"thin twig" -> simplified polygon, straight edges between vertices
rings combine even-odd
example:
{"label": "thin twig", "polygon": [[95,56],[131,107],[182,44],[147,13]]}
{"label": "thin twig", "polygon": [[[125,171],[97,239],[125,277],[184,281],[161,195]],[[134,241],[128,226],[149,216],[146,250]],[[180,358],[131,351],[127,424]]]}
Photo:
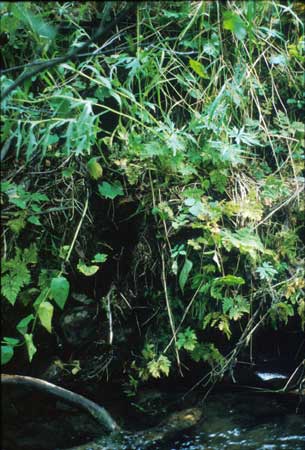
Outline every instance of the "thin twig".
{"label": "thin twig", "polygon": [[199,291],[202,286],[203,282],[201,282],[191,299],[188,304],[185,310],[181,320],[178,326],[175,331],[175,333],[167,346],[164,351],[164,353],[168,350],[181,327],[192,305],[196,298]]}
{"label": "thin twig", "polygon": [[174,320],[172,313],[168,294],[167,287],[166,277],[165,264],[164,254],[162,250],[161,252],[162,268],[162,279],[165,297],[168,315],[171,328],[173,336],[173,341],[174,339],[176,357],[178,366],[181,376],[183,376],[181,368],[181,364],[178,350],[176,344],[177,343],[175,327]]}
{"label": "thin twig", "polygon": [[112,345],[113,341],[113,324],[111,306],[111,295],[115,288],[114,284],[112,284],[106,296],[106,301],[107,301],[106,305],[107,311],[107,315],[109,326],[109,337],[108,339],[109,345]]}
{"label": "thin twig", "polygon": [[300,189],[296,190],[293,195],[292,195],[278,206],[274,209],[264,218],[253,228],[255,229],[257,228],[264,223],[278,211],[288,204],[296,197],[305,189],[305,185],[303,185]]}
{"label": "thin twig", "polygon": [[87,196],[82,215],[80,221],[78,225],[75,233],[73,239],[66,257],[64,263],[68,262],[69,260],[73,249],[78,235],[81,228],[82,224],[87,212],[89,199],[89,192],[87,189]]}

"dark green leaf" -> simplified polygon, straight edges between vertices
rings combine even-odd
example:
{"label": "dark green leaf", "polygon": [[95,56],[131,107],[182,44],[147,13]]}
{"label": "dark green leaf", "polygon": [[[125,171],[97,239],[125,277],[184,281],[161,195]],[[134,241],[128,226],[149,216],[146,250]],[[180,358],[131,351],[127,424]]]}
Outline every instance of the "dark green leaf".
{"label": "dark green leaf", "polygon": [[60,276],[52,279],[50,288],[52,296],[55,301],[60,308],[61,309],[63,309],[69,294],[69,290],[70,286],[68,280],[64,277]]}
{"label": "dark green leaf", "polygon": [[1,340],[3,340],[3,342],[11,346],[15,346],[19,344],[20,342],[20,340],[15,338],[5,337]]}
{"label": "dark green leaf", "polygon": [[24,318],[17,324],[16,328],[22,335],[26,334],[28,330],[28,325],[34,320],[34,316],[32,313]]}
{"label": "dark green leaf", "polygon": [[10,203],[12,203],[19,207],[21,209],[25,209],[27,205],[26,201],[20,198],[16,197],[10,197]]}
{"label": "dark green leaf", "polygon": [[103,182],[102,184],[98,186],[98,189],[101,196],[106,198],[113,199],[117,197],[118,196],[123,196],[124,192],[122,186],[120,182],[116,182],[112,184],[111,184],[107,182]]}
{"label": "dark green leaf", "polygon": [[36,216],[29,216],[27,220],[31,223],[38,226],[41,226],[41,223],[38,217]]}
{"label": "dark green leaf", "polygon": [[14,350],[12,346],[6,345],[1,345],[1,365],[4,365],[8,363],[12,358],[14,354]]}
{"label": "dark green leaf", "polygon": [[72,176],[74,171],[75,170],[71,167],[67,167],[69,168],[63,170],[62,173],[63,177],[68,178]]}
{"label": "dark green leaf", "polygon": [[186,258],[182,269],[179,276],[179,285],[183,293],[184,289],[184,288],[189,276],[189,274],[193,266],[193,262]]}

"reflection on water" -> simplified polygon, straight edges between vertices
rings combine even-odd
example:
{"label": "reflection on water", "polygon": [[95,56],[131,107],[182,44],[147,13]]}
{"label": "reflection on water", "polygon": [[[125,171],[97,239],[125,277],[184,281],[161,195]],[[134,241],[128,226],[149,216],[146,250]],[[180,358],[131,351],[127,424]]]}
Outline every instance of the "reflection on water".
{"label": "reflection on water", "polygon": [[224,449],[233,450],[245,449],[250,450],[305,450],[305,415],[291,413],[291,405],[289,409],[283,401],[280,402],[274,398],[263,396],[257,396],[238,393],[239,394],[218,394],[208,398],[205,408],[205,418],[199,427],[191,434],[185,434],[172,445],[163,446],[161,450],[220,450]]}
{"label": "reflection on water", "polygon": [[293,413],[294,408],[281,399],[259,395],[240,393],[213,394],[208,398],[204,407],[204,419],[191,432],[182,435],[174,442],[168,442],[161,445],[150,445],[146,442],[139,446],[135,444],[137,438],[130,436],[126,436],[121,443],[107,443],[107,439],[101,440],[97,450],[149,450],[260,450],[305,450],[305,415]]}

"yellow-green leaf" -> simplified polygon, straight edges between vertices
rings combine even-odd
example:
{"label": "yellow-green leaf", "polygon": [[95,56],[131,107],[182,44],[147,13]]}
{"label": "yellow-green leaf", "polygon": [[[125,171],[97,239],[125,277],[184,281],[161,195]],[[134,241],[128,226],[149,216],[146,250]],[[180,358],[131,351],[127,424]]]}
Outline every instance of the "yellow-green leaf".
{"label": "yellow-green leaf", "polygon": [[102,177],[103,173],[103,169],[102,167],[97,160],[99,159],[96,157],[93,158],[91,158],[87,164],[87,168],[91,177],[96,180],[100,179]]}
{"label": "yellow-green leaf", "polygon": [[52,320],[54,309],[53,305],[49,302],[45,301],[40,304],[38,311],[38,316],[40,320],[42,326],[50,333],[52,332]]}
{"label": "yellow-green leaf", "polygon": [[208,74],[207,74],[205,69],[203,65],[200,62],[193,59],[190,59],[189,62],[190,67],[201,77],[207,79],[209,78]]}
{"label": "yellow-green leaf", "polygon": [[92,262],[99,263],[104,263],[107,259],[108,255],[103,253],[97,253],[92,260]]}
{"label": "yellow-green leaf", "polygon": [[31,362],[35,353],[37,352],[37,350],[33,342],[33,335],[31,334],[25,334],[24,336],[27,349],[29,360]]}
{"label": "yellow-green leaf", "polygon": [[244,21],[242,20],[240,16],[230,11],[225,11],[223,17],[223,25],[224,29],[229,30],[240,40],[244,40],[247,34],[246,25]]}
{"label": "yellow-green leaf", "polygon": [[87,266],[83,261],[79,260],[79,262],[77,266],[77,268],[80,272],[86,276],[91,276],[95,274],[99,269],[99,266],[95,265]]}
{"label": "yellow-green leaf", "polygon": [[159,359],[158,360],[159,368],[161,372],[163,372],[167,377],[169,374],[169,372],[171,364],[170,360],[164,355],[160,355]]}
{"label": "yellow-green leaf", "polygon": [[245,280],[241,277],[229,274],[230,275],[228,275],[221,277],[215,279],[215,283],[230,286],[241,285],[245,284]]}

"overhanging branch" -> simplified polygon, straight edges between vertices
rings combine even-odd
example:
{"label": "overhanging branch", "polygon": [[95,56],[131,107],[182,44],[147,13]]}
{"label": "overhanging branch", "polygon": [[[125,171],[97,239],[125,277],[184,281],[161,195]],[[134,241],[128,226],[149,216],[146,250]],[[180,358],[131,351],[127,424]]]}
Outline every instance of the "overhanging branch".
{"label": "overhanging branch", "polygon": [[6,385],[11,384],[31,387],[45,392],[53,396],[60,398],[68,403],[86,411],[105,429],[110,432],[120,430],[119,426],[116,422],[106,410],[106,409],[100,406],[94,402],[79,394],[73,392],[49,382],[36,378],[27,376],[15,375],[1,374],[1,384]]}

